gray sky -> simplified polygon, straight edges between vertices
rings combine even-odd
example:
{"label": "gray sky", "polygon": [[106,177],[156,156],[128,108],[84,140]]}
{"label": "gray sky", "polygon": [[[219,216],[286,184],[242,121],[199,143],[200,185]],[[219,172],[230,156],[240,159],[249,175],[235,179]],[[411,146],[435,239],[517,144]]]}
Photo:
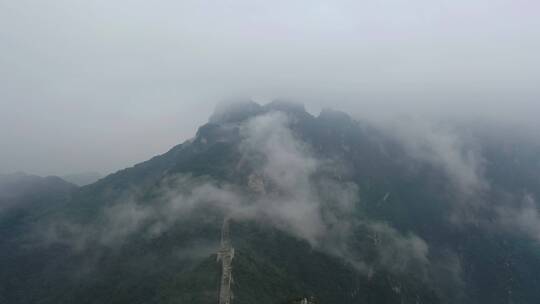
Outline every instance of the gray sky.
{"label": "gray sky", "polygon": [[246,96],[264,100],[282,96],[304,102],[312,112],[329,105],[359,116],[378,117],[388,112],[421,113],[441,116],[452,115],[479,116],[537,126],[535,118],[540,111],[540,2],[536,0],[383,0],[350,1],[166,0],[151,1],[133,0],[0,0],[0,173],[20,170],[38,174],[62,174],[84,171],[111,172],[147,159],[192,136],[198,126],[205,122],[218,101],[236,96]]}

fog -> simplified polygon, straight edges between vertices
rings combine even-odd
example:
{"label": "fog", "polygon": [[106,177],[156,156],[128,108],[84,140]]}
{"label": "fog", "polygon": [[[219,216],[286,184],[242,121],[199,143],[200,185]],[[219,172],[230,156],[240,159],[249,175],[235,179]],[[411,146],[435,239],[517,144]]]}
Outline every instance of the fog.
{"label": "fog", "polygon": [[[539,112],[540,46],[540,3],[530,0],[430,1],[426,0],[340,1],[170,1],[0,0],[0,173],[23,171],[42,175],[97,171],[105,174],[150,158],[193,136],[198,126],[206,122],[218,101],[240,97],[264,101],[276,98],[287,98],[302,102],[315,114],[323,107],[338,108],[359,118],[394,122],[402,115],[433,119],[481,119],[533,129],[538,127],[535,117]],[[475,155],[465,159],[465,167],[450,173],[458,177],[466,171],[465,186],[477,183]],[[430,161],[444,164],[463,160],[450,151]],[[441,150],[459,143],[459,139],[429,134],[438,138]],[[410,149],[414,151],[418,146],[413,139]]]}
{"label": "fog", "polygon": [[[330,167],[336,176],[342,175],[335,160],[316,158],[310,151],[309,146],[295,138],[290,128],[290,118],[279,112],[272,112],[249,119],[240,126],[242,136],[241,147],[242,159],[237,166],[250,168],[249,184],[244,188],[226,183],[220,183],[208,177],[196,177],[182,174],[170,177],[152,193],[155,198],[150,204],[144,202],[137,190],[129,191],[114,203],[103,208],[95,220],[85,224],[80,224],[68,219],[53,220],[36,230],[39,237],[46,245],[62,243],[77,251],[94,249],[96,244],[111,248],[118,248],[134,234],[146,238],[156,238],[169,231],[178,223],[184,224],[190,219],[196,217],[213,217],[212,212],[218,212],[219,216],[238,222],[256,222],[261,225],[275,228],[307,242],[314,248],[342,258],[365,274],[371,273],[373,268],[380,267],[396,273],[415,271],[420,273],[422,277],[428,276],[428,267],[432,265],[446,265],[448,261],[432,260],[428,258],[429,246],[423,239],[411,232],[404,234],[392,227],[390,223],[366,218],[358,218],[357,209],[360,203],[356,184],[329,177],[313,178],[316,172],[322,173]],[[367,232],[375,244],[374,249],[377,258],[368,264],[352,245],[355,231],[360,229]]]}

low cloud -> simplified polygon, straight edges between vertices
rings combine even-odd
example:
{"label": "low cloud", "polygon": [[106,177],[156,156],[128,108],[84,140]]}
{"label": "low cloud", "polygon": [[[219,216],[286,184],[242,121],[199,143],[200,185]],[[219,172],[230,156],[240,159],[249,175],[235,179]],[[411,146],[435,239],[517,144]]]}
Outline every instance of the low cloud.
{"label": "low cloud", "polygon": [[[463,283],[460,258],[449,249],[439,248],[432,249],[424,239],[410,231],[399,231],[389,223],[366,218],[362,214],[362,199],[357,185],[343,178],[342,172],[331,171],[344,167],[336,160],[322,159],[316,156],[310,146],[297,138],[294,132],[294,119],[281,112],[272,112],[247,120],[238,126],[241,139],[239,149],[241,156],[239,163],[234,165],[236,171],[247,174],[239,184],[220,182],[209,177],[196,177],[184,174],[166,177],[152,193],[153,200],[145,200],[134,194],[104,208],[95,222],[83,225],[67,221],[57,221],[45,231],[49,242],[67,244],[82,252],[94,244],[114,248],[133,238],[156,238],[176,227],[187,224],[190,219],[199,218],[215,224],[224,218],[240,221],[252,221],[278,229],[307,242],[315,249],[342,258],[367,276],[382,270],[397,274],[410,275],[424,282],[437,282],[432,285],[446,298],[460,297]],[[470,146],[457,131],[428,124],[420,124],[401,128],[395,134],[411,159],[429,164],[443,170],[451,183],[450,191],[455,191],[461,197],[483,198],[481,193],[490,191],[490,186],[483,174],[484,159],[479,151]],[[490,221],[485,214],[474,213],[474,221],[487,229],[520,234],[540,241],[540,214],[533,195],[525,193],[516,201],[515,196],[505,201],[480,200],[474,207],[480,210],[489,210]],[[209,255],[218,243],[209,243],[192,251],[179,251],[178,256]],[[460,202],[454,205],[456,211],[469,211],[472,205]],[[454,224],[471,224],[465,220]]]}
{"label": "low cloud", "polygon": [[[488,160],[483,154],[480,136],[488,136],[481,132],[477,134],[466,128],[456,128],[456,124],[436,122],[432,120],[407,117],[376,124],[384,131],[399,142],[408,156],[416,161],[433,166],[442,170],[448,179],[450,185],[441,196],[450,197],[449,201],[452,212],[448,215],[450,222],[458,227],[465,227],[471,225],[500,234],[513,234],[540,242],[540,212],[536,197],[524,188],[517,192],[493,186],[490,179],[485,174],[488,165],[495,166],[499,165],[497,160]],[[517,159],[506,159],[505,161],[517,163]],[[528,143],[520,142],[525,145],[535,143],[533,141]],[[529,134],[520,134],[522,138]],[[498,140],[503,143],[503,138]],[[501,144],[500,149],[505,149]]]}
{"label": "low cloud", "polygon": [[223,213],[229,213],[233,210],[238,209],[243,200],[239,193],[225,186],[219,186],[214,182],[206,178],[194,178],[188,175],[171,176],[162,182],[168,186],[161,187],[155,192],[156,198],[150,201],[144,201],[133,194],[101,209],[95,220],[88,224],[80,224],[67,219],[56,220],[44,229],[39,229],[43,239],[48,243],[63,243],[69,245],[78,251],[82,251],[95,244],[108,247],[118,247],[129,238],[136,234],[140,237],[149,238],[157,237],[169,229],[176,223],[188,220],[198,210],[217,210]]}
{"label": "low cloud", "polygon": [[373,222],[375,223],[369,223],[370,238],[372,239],[380,254],[379,263],[389,268],[394,272],[401,273],[414,269],[418,270],[420,273],[426,270],[429,263],[428,256],[428,245],[423,239],[411,233],[407,235],[403,235],[386,223]]}
{"label": "low cloud", "polygon": [[280,112],[274,112],[252,118],[239,127],[242,140],[240,147],[242,158],[237,169],[246,169],[249,174],[245,185],[219,183],[207,177],[195,177],[188,175],[178,175],[162,181],[162,187],[155,191],[156,198],[151,201],[140,201],[135,194],[128,199],[123,199],[103,209],[98,221],[89,225],[82,225],[60,221],[46,229],[49,242],[61,242],[72,245],[76,250],[83,250],[91,244],[114,247],[134,236],[150,238],[158,237],[176,224],[181,224],[194,216],[211,212],[218,213],[217,218],[229,218],[240,221],[249,220],[274,227],[308,242],[315,248],[345,259],[366,273],[371,269],[351,245],[356,231],[364,228],[377,237],[375,252],[377,256],[375,267],[398,273],[414,270],[425,271],[429,264],[427,244],[419,237],[410,233],[405,235],[392,228],[389,224],[360,219],[357,209],[359,205],[358,188],[354,183],[341,181],[326,174],[315,174],[331,166],[332,161],[317,159],[311,151],[310,147],[297,139],[290,127],[291,118]]}
{"label": "low cloud", "polygon": [[395,273],[404,273],[414,269],[425,272],[429,264],[427,243],[414,234],[403,235],[388,224],[362,219],[359,212],[360,198],[356,184],[332,178],[332,174],[320,174],[324,177],[314,177],[315,173],[323,171],[328,168],[339,168],[335,161],[317,159],[307,145],[296,139],[289,126],[291,119],[280,113],[271,113],[251,119],[242,130],[245,137],[243,145],[245,158],[259,162],[255,166],[255,171],[262,184],[265,195],[256,204],[255,218],[264,218],[279,228],[308,241],[315,247],[346,259],[360,270],[368,272],[370,268],[352,245],[355,234],[364,229],[378,237],[375,246],[376,266]]}
{"label": "low cloud", "polygon": [[488,186],[483,174],[483,169],[485,161],[479,150],[468,142],[464,140],[463,135],[449,125],[438,123],[428,120],[409,118],[397,120],[381,126],[388,134],[396,139],[400,142],[408,156],[419,161],[425,162],[443,170],[446,175],[453,185],[454,189],[466,195],[471,195],[487,190]]}
{"label": "low cloud", "polygon": [[525,193],[520,198],[512,200],[511,203],[496,207],[497,225],[501,228],[512,233],[519,233],[537,241],[540,242],[540,212],[536,201],[533,195],[529,193]]}

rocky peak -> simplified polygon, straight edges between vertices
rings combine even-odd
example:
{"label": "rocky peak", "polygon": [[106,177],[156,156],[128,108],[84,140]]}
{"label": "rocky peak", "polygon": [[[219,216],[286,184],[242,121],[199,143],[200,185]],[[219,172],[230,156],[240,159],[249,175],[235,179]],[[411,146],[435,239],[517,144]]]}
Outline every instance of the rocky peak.
{"label": "rocky peak", "polygon": [[235,122],[239,122],[262,113],[265,111],[262,106],[250,100],[238,100],[236,101],[229,101],[223,102],[218,104],[214,112],[209,119],[209,123],[217,124],[221,124]]}

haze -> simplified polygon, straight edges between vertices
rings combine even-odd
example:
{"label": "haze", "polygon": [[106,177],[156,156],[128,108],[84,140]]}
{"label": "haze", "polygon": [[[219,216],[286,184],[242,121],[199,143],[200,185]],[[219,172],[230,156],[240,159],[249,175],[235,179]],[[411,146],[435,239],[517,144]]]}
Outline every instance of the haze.
{"label": "haze", "polygon": [[43,175],[93,171],[108,173],[147,159],[193,136],[198,126],[206,122],[217,102],[239,97],[266,100],[285,98],[303,102],[315,114],[321,107],[333,107],[363,118],[374,119],[400,114],[443,118],[463,117],[522,125],[528,128],[538,128],[540,63],[540,2],[531,0],[430,1],[426,0],[338,1],[171,1],[0,0],[0,173],[23,171]]}

